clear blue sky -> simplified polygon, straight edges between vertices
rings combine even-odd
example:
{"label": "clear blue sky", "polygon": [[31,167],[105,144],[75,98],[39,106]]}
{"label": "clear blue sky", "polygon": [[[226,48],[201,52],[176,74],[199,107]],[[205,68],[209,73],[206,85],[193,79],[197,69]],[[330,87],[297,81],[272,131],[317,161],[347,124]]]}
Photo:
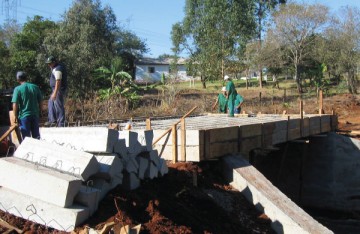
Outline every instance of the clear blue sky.
{"label": "clear blue sky", "polygon": [[[185,0],[102,0],[102,6],[110,5],[114,12],[119,23],[127,28],[146,41],[150,51],[146,56],[156,57],[164,53],[171,54],[171,49],[172,45],[170,32],[173,24],[182,20],[184,16],[184,11]],[[13,17],[16,8],[16,17],[19,23],[24,23],[28,17],[32,18],[35,15],[40,15],[47,19],[57,21],[61,19],[61,15],[72,5],[73,0],[7,0],[11,10],[7,11],[5,0],[1,0],[0,25],[4,24],[8,12],[11,17]],[[360,7],[360,0],[297,0],[297,2],[314,3],[320,3],[326,5],[334,11],[345,5]]]}

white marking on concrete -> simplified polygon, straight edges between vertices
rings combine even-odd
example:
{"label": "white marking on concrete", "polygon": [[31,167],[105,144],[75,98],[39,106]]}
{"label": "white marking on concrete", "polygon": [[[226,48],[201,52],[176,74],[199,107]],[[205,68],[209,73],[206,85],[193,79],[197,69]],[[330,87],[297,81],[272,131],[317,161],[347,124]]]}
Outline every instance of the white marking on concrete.
{"label": "white marking on concrete", "polygon": [[66,127],[62,128],[40,128],[40,134],[42,139],[47,141],[56,143],[66,147],[69,147],[73,149],[85,151],[90,152],[104,152],[113,153],[115,144],[116,144],[119,135],[118,131],[104,127]]}
{"label": "white marking on concrete", "polygon": [[84,222],[90,216],[89,209],[83,206],[75,204],[67,208],[63,208],[46,202],[35,198],[31,196],[22,194],[12,190],[4,187],[0,187],[0,209],[6,212],[8,212],[16,216],[50,227],[54,228],[58,230],[70,232],[77,226]]}

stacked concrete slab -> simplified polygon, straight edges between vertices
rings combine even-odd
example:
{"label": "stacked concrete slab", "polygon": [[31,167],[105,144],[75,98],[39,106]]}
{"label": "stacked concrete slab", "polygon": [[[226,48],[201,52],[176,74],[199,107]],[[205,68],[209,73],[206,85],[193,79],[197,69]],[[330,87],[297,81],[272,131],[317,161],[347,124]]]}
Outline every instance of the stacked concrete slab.
{"label": "stacked concrete slab", "polygon": [[[160,158],[156,150],[153,150],[152,143],[154,137],[153,130],[119,131],[105,127],[69,127],[67,128],[40,128],[41,137],[43,140],[56,143],[63,146],[82,150],[87,152],[91,152],[95,154],[102,168],[107,168],[106,163],[111,161],[117,172],[122,174],[115,173],[113,169],[108,173],[110,177],[117,178],[110,181],[101,176],[93,180],[92,186],[100,190],[100,198],[104,197],[106,193],[118,185],[120,185],[125,189],[130,190],[135,189],[140,186],[141,180],[149,178],[153,179],[168,172],[167,167],[164,159]],[[105,173],[101,172],[102,176]]]}
{"label": "stacked concrete slab", "polygon": [[[185,138],[186,142],[185,148],[186,158],[184,159],[180,157],[181,153],[181,127],[178,127],[177,134],[177,149],[178,161],[193,161],[197,162],[210,159],[218,158],[229,153],[240,152],[247,156],[252,149],[272,146],[281,143],[313,135],[331,131],[336,129],[337,123],[336,116],[330,115],[306,115],[302,118],[298,115],[261,115],[254,117],[241,116],[235,117],[229,117],[222,115],[211,115],[205,116],[190,117],[186,118]],[[153,146],[157,149],[161,157],[167,160],[173,160],[173,144],[172,135],[170,132]],[[155,140],[162,135],[166,129],[170,127],[178,121],[172,120],[151,121]]]}
{"label": "stacked concrete slab", "polygon": [[[82,189],[84,181],[92,175],[97,173],[99,169],[99,165],[93,155],[80,151],[68,149],[61,146],[30,138],[25,138],[23,142],[15,152],[15,157],[0,158],[0,209],[18,216],[47,226],[66,231],[70,231],[90,217],[95,208],[97,203],[93,206],[89,200],[90,196],[85,195],[89,192]],[[92,193],[96,195],[96,191]]]}
{"label": "stacked concrete slab", "polygon": [[153,131],[118,131],[102,127],[75,127],[73,128],[40,128],[42,139],[25,138],[12,157],[0,159],[0,209],[26,219],[64,231],[70,231],[90,217],[97,210],[99,203],[109,191],[117,186],[121,186],[126,189],[135,189],[140,186],[141,180],[148,178],[152,179],[166,174],[168,170],[165,160],[160,158],[156,150],[152,149]]}

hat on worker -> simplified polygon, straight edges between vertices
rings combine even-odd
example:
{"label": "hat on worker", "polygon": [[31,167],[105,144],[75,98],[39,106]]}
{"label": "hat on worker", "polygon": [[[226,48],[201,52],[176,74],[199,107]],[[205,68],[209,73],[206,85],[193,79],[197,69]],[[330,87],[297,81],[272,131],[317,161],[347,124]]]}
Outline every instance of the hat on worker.
{"label": "hat on worker", "polygon": [[27,76],[25,72],[22,71],[18,71],[16,75],[17,80],[26,80]]}
{"label": "hat on worker", "polygon": [[222,87],[221,91],[224,91],[222,92],[226,91],[226,87],[224,87],[226,86]]}
{"label": "hat on worker", "polygon": [[45,63],[50,64],[51,63],[55,63],[56,62],[56,58],[54,56],[50,56],[46,59]]}
{"label": "hat on worker", "polygon": [[226,74],[224,77],[224,80],[228,80],[229,78],[228,74],[227,76]]}

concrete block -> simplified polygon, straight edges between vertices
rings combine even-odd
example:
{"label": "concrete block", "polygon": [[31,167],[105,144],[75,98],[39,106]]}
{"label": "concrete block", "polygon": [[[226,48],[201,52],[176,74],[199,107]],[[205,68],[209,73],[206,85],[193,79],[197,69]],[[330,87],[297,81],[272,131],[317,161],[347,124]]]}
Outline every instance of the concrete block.
{"label": "concrete block", "polygon": [[240,128],[240,135],[242,138],[246,138],[256,136],[258,136],[262,134],[262,124],[250,124],[246,125],[241,125]]}
{"label": "concrete block", "polygon": [[121,157],[126,158],[128,153],[128,150],[126,146],[125,139],[118,139],[115,143],[114,148],[114,152],[120,155]]}
{"label": "concrete block", "polygon": [[87,186],[82,185],[79,192],[75,197],[74,199],[75,203],[86,206],[89,210],[90,214],[90,216],[93,215],[98,208],[100,194],[100,190]]}
{"label": "concrete block", "polygon": [[91,186],[92,187],[99,190],[98,202],[99,202],[105,197],[108,192],[114,188],[111,183],[107,182],[105,179],[101,178],[95,178],[92,180],[93,182]]}
{"label": "concrete block", "polygon": [[139,169],[139,165],[135,158],[136,157],[130,157],[129,161],[126,162],[125,169],[128,173],[137,173]]}
{"label": "concrete block", "polygon": [[162,176],[163,176],[168,173],[168,169],[169,170],[167,165],[166,160],[165,160],[161,158],[160,157],[158,169],[159,170],[159,174]]}
{"label": "concrete block", "polygon": [[100,172],[106,174],[110,177],[110,179],[109,183],[110,183],[115,186],[120,184],[122,183],[123,175],[122,173],[123,169],[123,164],[121,160],[118,156],[114,155],[99,155],[95,156],[98,161],[100,165]]}
{"label": "concrete block", "polygon": [[8,188],[20,193],[26,194],[49,203],[62,207],[67,207],[72,206],[75,195],[80,191],[81,181],[79,178],[50,169],[18,158],[12,157],[0,158],[0,186]]}
{"label": "concrete block", "polygon": [[152,179],[157,177],[159,172],[158,168],[151,162],[150,162],[148,167],[145,173],[145,177],[148,178]]}
{"label": "concrete block", "polygon": [[149,157],[152,162],[158,167],[160,163],[160,158],[157,150],[153,150],[149,151]]}
{"label": "concrete block", "polygon": [[119,131],[119,139],[124,139],[129,154],[138,155],[143,149],[141,145],[138,141],[138,133],[136,132],[125,130],[123,131]]}
{"label": "concrete block", "polygon": [[69,149],[65,147],[52,143],[28,137],[24,139],[24,140],[14,153],[14,156],[28,161],[46,166],[63,172],[72,174],[79,177],[83,180],[87,180],[90,176],[98,172],[99,168],[99,165],[93,154],[77,150]]}
{"label": "concrete block", "polygon": [[138,141],[141,145],[145,152],[146,151],[151,151],[152,149],[152,144],[154,137],[154,135],[153,130],[139,130],[135,132],[139,133],[138,134]]}
{"label": "concrete block", "polygon": [[87,207],[75,204],[67,208],[60,207],[46,202],[38,199],[31,196],[22,194],[12,190],[4,187],[0,187],[0,209],[6,212],[10,213],[14,215],[31,221],[40,224],[62,231],[70,232],[77,226],[81,224],[85,221],[90,217],[90,213]]}
{"label": "concrete block", "polygon": [[140,180],[135,173],[129,173],[125,171],[124,173],[124,177],[123,182],[121,186],[123,189],[128,190],[133,190],[139,187],[140,187]]}
{"label": "concrete block", "polygon": [[40,128],[40,134],[42,139],[49,142],[54,142],[73,149],[85,151],[90,152],[104,152],[113,153],[115,145],[119,137],[118,131],[104,127],[67,127],[65,128]]}
{"label": "concrete block", "polygon": [[145,177],[145,173],[148,168],[150,163],[150,159],[145,157],[139,156],[137,157],[136,158],[136,159],[138,163],[139,166],[137,174],[139,178],[143,180]]}

